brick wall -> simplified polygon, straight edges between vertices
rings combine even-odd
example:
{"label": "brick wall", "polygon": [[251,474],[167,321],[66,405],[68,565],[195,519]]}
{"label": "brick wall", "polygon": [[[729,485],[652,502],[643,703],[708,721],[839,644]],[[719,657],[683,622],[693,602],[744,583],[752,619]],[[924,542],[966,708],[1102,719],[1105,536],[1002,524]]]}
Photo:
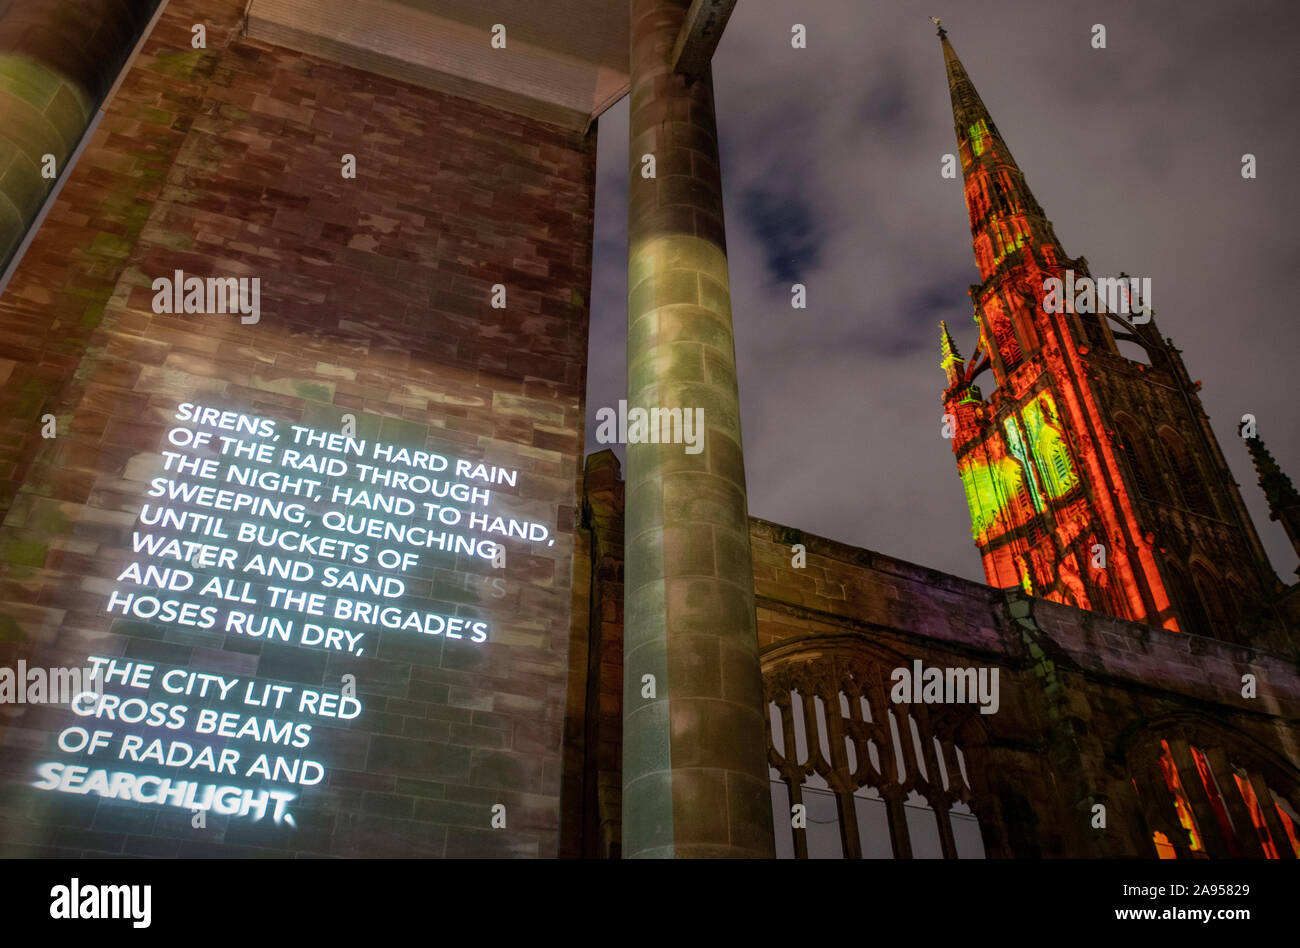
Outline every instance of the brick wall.
{"label": "brick wall", "polygon": [[[255,853],[378,856],[554,855],[558,852],[562,734],[569,647],[574,514],[580,475],[595,162],[593,139],[240,37],[243,0],[171,0],[0,302],[0,512],[0,663],[83,664],[88,653],[335,690],[352,673],[365,711],[350,725],[317,729],[311,745],[329,774],[296,802],[297,829],[213,815],[200,830],[183,809],[32,790],[35,764],[53,758],[54,734],[72,720],[66,708],[0,708],[0,843],[6,855],[138,854],[163,856]],[[184,400],[337,431],[344,412],[356,415],[358,436],[518,469],[518,487],[497,489],[504,512],[550,525],[554,547],[509,544],[503,596],[494,595],[490,564],[425,555],[415,588],[425,609],[489,619],[493,636],[481,646],[400,632],[375,632],[375,648],[360,658],[108,617],[105,596],[129,556],[134,521],[176,406]],[[197,276],[259,277],[261,322],[244,326],[237,317],[154,315],[151,282],[178,269]],[[191,25],[203,22],[208,49],[191,49]],[[506,804],[507,828],[490,829],[492,805]],[[491,286],[507,286],[507,308],[489,306]],[[356,180],[340,176],[343,154],[356,156]],[[45,414],[56,416],[57,437],[40,436]]]}

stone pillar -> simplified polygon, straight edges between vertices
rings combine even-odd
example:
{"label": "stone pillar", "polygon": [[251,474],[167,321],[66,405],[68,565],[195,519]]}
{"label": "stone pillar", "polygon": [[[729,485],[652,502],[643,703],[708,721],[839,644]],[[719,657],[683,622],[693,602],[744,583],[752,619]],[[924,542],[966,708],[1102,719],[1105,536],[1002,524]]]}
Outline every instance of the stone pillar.
{"label": "stone pillar", "polygon": [[[703,410],[702,450],[683,443],[627,445],[624,680],[623,849],[624,857],[772,857],[774,853],[749,531],[711,73],[691,85],[670,71],[669,58],[691,0],[630,0],[631,35],[628,390],[629,420],[637,408]],[[646,155],[654,156],[654,178],[644,176]]]}
{"label": "stone pillar", "polygon": [[41,174],[52,155],[54,173],[59,177],[158,4],[156,0],[43,0],[0,4],[0,274],[23,239],[56,179]]}

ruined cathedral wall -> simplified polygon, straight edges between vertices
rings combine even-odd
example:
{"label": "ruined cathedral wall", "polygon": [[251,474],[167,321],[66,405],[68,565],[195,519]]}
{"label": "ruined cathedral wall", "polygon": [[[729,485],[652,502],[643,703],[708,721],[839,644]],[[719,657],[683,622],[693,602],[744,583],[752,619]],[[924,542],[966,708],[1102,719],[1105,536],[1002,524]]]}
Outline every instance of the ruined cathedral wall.
{"label": "ruined cathedral wall", "polygon": [[[1069,823],[1068,806],[1057,792],[1047,755],[1051,725],[1041,701],[1041,687],[1016,630],[1006,618],[1004,600],[997,590],[910,563],[751,517],[760,637],[766,680],[784,682],[769,698],[783,702],[786,681],[821,695],[828,714],[835,714],[836,691],[858,690],[866,696],[874,721],[895,721],[879,733],[878,745],[894,745],[896,771],[903,783],[920,762],[908,765],[904,720],[915,721],[922,748],[934,738],[961,748],[972,811],[977,815],[988,856],[1033,858],[1068,855],[1079,847],[1060,832]],[[978,690],[961,704],[913,702],[916,671],[981,668],[988,691],[997,697],[981,714]],[[852,682],[826,680],[824,669],[837,676],[851,675]],[[859,770],[854,780],[869,779]]]}
{"label": "ruined cathedral wall", "polygon": [[[908,637],[921,650],[985,655],[991,660],[1026,661],[1024,644],[1001,593],[986,586],[751,517],[757,589],[761,607],[760,642],[765,649],[809,634],[818,622],[885,631]],[[1059,659],[1111,687],[1162,690],[1228,712],[1292,717],[1300,706],[1300,680],[1291,661],[1267,651],[1117,619],[1034,598],[1031,609],[1034,622],[1059,651]],[[796,566],[798,543],[807,550],[802,566]],[[1242,696],[1243,689],[1254,682],[1255,697]],[[1300,760],[1293,746],[1287,752]]]}
{"label": "ruined cathedral wall", "polygon": [[[932,639],[935,648],[947,644],[996,654],[1008,652],[1011,640],[998,615],[1000,596],[991,588],[920,566],[751,517],[751,541],[754,551],[756,590],[760,600],[769,600],[829,615],[840,616],[865,625],[906,631]],[[767,647],[798,634],[801,626],[774,617],[760,629],[760,646]],[[804,557],[800,563],[797,546],[804,546]]]}
{"label": "ruined cathedral wall", "polygon": [[[854,548],[754,518],[751,527],[765,674],[792,664],[814,669],[844,655],[837,668],[856,667],[882,698],[890,692],[895,668],[998,668],[998,710],[982,715],[977,706],[929,706],[922,712],[932,720],[965,718],[948,729],[966,753],[974,807],[991,856],[1151,856],[1143,809],[1160,792],[1138,764],[1163,741],[1183,737],[1202,750],[1223,750],[1236,766],[1247,761],[1266,770],[1275,793],[1293,794],[1300,771],[1300,731],[1295,722],[1300,703],[1300,681],[1293,664],[1265,651],[1128,622],[1037,599],[1020,600],[1015,612],[1000,591],[869,551]],[[1099,803],[1109,810],[1105,829],[1092,826],[1091,816]],[[829,706],[840,683],[821,682]]]}

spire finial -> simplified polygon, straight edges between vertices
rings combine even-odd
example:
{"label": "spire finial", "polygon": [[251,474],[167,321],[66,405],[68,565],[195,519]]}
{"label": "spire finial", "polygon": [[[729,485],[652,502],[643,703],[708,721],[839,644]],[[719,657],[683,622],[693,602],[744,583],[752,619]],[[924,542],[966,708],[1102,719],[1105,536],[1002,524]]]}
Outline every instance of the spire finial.
{"label": "spire finial", "polygon": [[949,388],[958,384],[962,376],[962,368],[965,364],[951,336],[945,321],[939,323],[941,330],[941,349],[942,357],[940,365],[944,370],[948,380]]}
{"label": "spire finial", "polygon": [[[1280,521],[1296,552],[1300,556],[1300,494],[1267,449],[1256,431],[1250,438],[1246,436],[1244,419],[1238,429],[1249,450],[1258,475],[1258,482],[1267,500],[1271,520]],[[1300,567],[1295,571],[1300,575]]]}
{"label": "spire finial", "polygon": [[1243,430],[1245,423],[1238,425],[1238,432],[1246,442],[1258,475],[1259,484],[1265,495],[1270,508],[1271,519],[1277,520],[1286,508],[1300,505],[1300,496],[1289,477],[1283,472],[1257,433],[1251,437],[1246,437]]}
{"label": "spire finial", "polygon": [[931,16],[930,18],[937,28],[937,35],[942,38],[946,36],[947,32],[941,25],[940,18]]}
{"label": "spire finial", "polygon": [[946,362],[949,357],[954,357],[960,361],[961,357],[951,336],[945,320],[941,320],[939,325],[941,329],[941,349]]}

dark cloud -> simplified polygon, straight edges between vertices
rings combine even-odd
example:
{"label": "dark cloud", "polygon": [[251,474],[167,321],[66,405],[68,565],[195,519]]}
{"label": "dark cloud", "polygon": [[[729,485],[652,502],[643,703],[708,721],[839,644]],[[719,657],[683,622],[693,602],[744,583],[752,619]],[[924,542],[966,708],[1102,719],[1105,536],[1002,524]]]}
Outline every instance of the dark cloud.
{"label": "dark cloud", "polygon": [[[906,0],[743,1],[729,23],[714,65],[750,509],[758,516],[982,581],[983,577],[949,443],[940,437],[939,318],[947,319],[962,352],[969,357],[976,339],[966,289],[977,279],[960,182],[940,179],[941,156],[956,150],[942,57],[928,14],[940,15],[959,54],[1069,253],[1087,255],[1094,273],[1150,276],[1161,328],[1181,349],[1235,478],[1278,573],[1290,580],[1297,560],[1281,528],[1270,520],[1247,452],[1233,430],[1242,413],[1254,413],[1273,456],[1300,482],[1300,425],[1295,424],[1293,365],[1300,337],[1291,299],[1300,193],[1292,168],[1300,139],[1292,101],[1300,12],[1291,1],[1271,3],[973,0],[928,10]],[[589,410],[618,401],[625,389],[627,124],[625,102],[601,120]],[[790,308],[790,282],[808,286],[808,310]],[[792,23],[807,25],[808,49],[789,48]],[[1241,155],[1258,158],[1259,179],[1240,178]],[[1094,23],[1107,25],[1107,50],[1090,47]]]}
{"label": "dark cloud", "polygon": [[749,232],[762,245],[764,262],[771,280],[787,288],[818,267],[824,236],[814,211],[805,197],[797,192],[772,190],[761,188],[749,188],[740,193],[740,214]]}

